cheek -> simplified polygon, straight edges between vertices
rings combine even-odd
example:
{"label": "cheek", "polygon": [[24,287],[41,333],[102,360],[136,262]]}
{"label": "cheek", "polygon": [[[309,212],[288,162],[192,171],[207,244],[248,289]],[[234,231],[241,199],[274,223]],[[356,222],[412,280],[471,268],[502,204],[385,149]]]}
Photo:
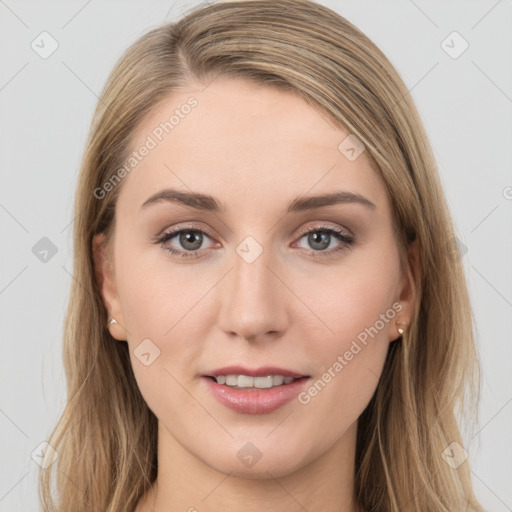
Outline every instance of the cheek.
{"label": "cheek", "polygon": [[171,415],[190,404],[190,397],[179,383],[185,382],[184,375],[191,369],[200,349],[199,343],[193,341],[201,338],[197,316],[202,306],[197,300],[206,293],[205,286],[190,280],[190,276],[178,270],[173,272],[171,266],[156,265],[143,255],[134,253],[129,257],[123,258],[117,268],[118,286],[125,326],[128,332],[128,341],[131,363],[139,390],[152,411],[160,418],[164,412]]}
{"label": "cheek", "polygon": [[162,254],[142,248],[118,259],[116,274],[119,293],[125,324],[132,342],[145,338],[152,338],[160,340],[174,335],[175,330],[187,324],[199,299],[208,289],[208,284],[198,277],[192,266],[184,266],[177,268],[175,264],[166,261],[166,255],[162,249]]}
{"label": "cheek", "polygon": [[298,398],[298,402],[304,407],[303,413],[312,418],[325,417],[326,413],[330,419],[322,427],[326,439],[337,438],[353,424],[365,409],[374,393],[380,378],[389,346],[388,333],[395,311],[389,307],[389,297],[382,297],[382,301],[374,300],[372,306],[366,301],[362,303],[355,300],[345,308],[338,308],[338,315],[325,313],[326,322],[334,329],[336,335],[328,335],[331,342],[327,343],[327,337],[310,350],[311,360],[316,361],[312,382]]}
{"label": "cheek", "polygon": [[397,311],[392,307],[395,300],[400,273],[398,252],[391,247],[387,252],[381,249],[357,253],[338,266],[327,267],[311,273],[307,278],[297,278],[296,286],[308,307],[318,319],[322,332],[330,342],[322,345],[337,351],[348,350],[351,340],[363,339],[370,328],[374,339],[388,341],[389,332]]}
{"label": "cheek", "polygon": [[[133,370],[140,390],[149,406],[158,410],[159,397],[170,396],[177,402],[189,400],[178,383],[193,376],[194,362],[201,352],[201,341],[205,336],[202,330],[206,329],[206,324],[200,320],[206,317],[207,301],[200,300],[211,288],[216,276],[207,275],[213,279],[201,278],[193,265],[184,265],[179,268],[166,260],[166,254],[162,254],[142,248],[124,252],[116,261],[116,276],[124,323],[128,333],[128,342]],[[120,239],[119,247],[123,247]]]}
{"label": "cheek", "polygon": [[398,255],[392,248],[387,259],[381,258],[378,253],[361,256],[354,264],[341,267],[336,271],[330,270],[328,275],[317,275],[304,285],[303,294],[308,290],[307,299],[308,305],[322,321],[323,337],[316,335],[317,343],[308,351],[310,359],[318,362],[312,384],[299,399],[299,403],[311,409],[312,417],[327,410],[334,421],[325,427],[334,430],[342,425],[352,423],[363,411],[374,393],[380,377],[389,346],[389,333],[397,316],[397,304],[393,307],[399,275]]}

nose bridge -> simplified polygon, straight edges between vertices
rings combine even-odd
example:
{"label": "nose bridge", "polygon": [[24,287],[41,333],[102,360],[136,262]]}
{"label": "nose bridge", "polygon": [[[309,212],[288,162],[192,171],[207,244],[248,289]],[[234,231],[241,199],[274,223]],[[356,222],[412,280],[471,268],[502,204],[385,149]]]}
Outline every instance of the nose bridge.
{"label": "nose bridge", "polygon": [[270,332],[275,336],[284,330],[287,315],[286,296],[283,292],[283,285],[274,273],[275,260],[272,256],[271,249],[262,245],[254,237],[246,237],[235,249],[233,256],[232,271],[227,275],[228,281],[223,292],[219,315],[219,325],[227,333],[231,334],[235,333],[246,339],[255,339]]}

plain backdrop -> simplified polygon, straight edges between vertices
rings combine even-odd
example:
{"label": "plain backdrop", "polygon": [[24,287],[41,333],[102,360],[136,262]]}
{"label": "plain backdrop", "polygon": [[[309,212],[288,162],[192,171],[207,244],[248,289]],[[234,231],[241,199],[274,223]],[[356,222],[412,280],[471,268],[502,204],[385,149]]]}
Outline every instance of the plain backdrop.
{"label": "plain backdrop", "polygon": [[[176,19],[199,2],[139,1],[32,1],[0,0],[0,167],[1,171],[0,200],[1,251],[0,270],[1,345],[0,350],[0,512],[38,512],[37,466],[31,454],[48,436],[64,407],[66,390],[61,358],[62,327],[72,274],[72,209],[77,173],[97,96],[118,57],[135,39],[163,22]],[[512,511],[512,346],[511,342],[512,312],[512,149],[512,1],[409,0],[349,1],[323,1],[366,33],[384,52],[399,71],[417,105],[431,141],[455,223],[474,308],[483,374],[479,426],[465,439],[476,492],[490,512]],[[51,56],[41,56],[57,45]]]}

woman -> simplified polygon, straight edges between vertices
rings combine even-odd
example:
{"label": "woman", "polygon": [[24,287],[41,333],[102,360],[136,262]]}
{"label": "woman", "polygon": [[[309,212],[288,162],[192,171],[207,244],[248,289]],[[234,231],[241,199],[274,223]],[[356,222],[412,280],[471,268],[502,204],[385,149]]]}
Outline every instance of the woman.
{"label": "woman", "polygon": [[[74,281],[66,324],[65,363],[69,389],[68,404],[50,440],[60,458],[41,475],[44,510],[61,511],[288,510],[370,512],[482,510],[473,494],[467,460],[454,413],[467,389],[476,391],[478,371],[473,341],[471,312],[461,262],[453,253],[454,233],[427,138],[405,85],[385,56],[363,33],[333,11],[309,1],[259,1],[216,4],[197,9],[175,24],[163,25],[140,38],[116,64],[98,104],[80,175],[76,201]],[[57,503],[50,497],[51,468],[56,468]]]}

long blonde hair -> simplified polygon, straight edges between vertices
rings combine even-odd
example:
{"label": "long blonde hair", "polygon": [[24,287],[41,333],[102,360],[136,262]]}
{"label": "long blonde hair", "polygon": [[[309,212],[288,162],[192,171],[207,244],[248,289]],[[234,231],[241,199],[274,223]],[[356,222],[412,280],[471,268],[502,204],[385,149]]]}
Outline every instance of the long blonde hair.
{"label": "long blonde hair", "polygon": [[[131,368],[127,344],[113,339],[106,328],[107,316],[96,277],[92,249],[93,235],[110,232],[121,182],[102,198],[95,194],[123,164],[129,152],[133,134],[147,114],[177,88],[195,82],[208,83],[216,77],[239,77],[296,93],[362,141],[373,166],[387,187],[393,210],[396,237],[404,268],[408,266],[406,250],[415,239],[421,253],[416,280],[417,306],[404,339],[391,344],[383,373],[371,402],[358,421],[355,494],[366,512],[445,512],[482,510],[473,494],[467,461],[454,469],[443,460],[443,452],[453,442],[463,445],[455,415],[458,408],[473,413],[478,396],[479,375],[474,340],[472,315],[461,261],[453,250],[454,233],[430,145],[416,109],[397,71],[371,40],[340,15],[309,0],[254,0],[219,3],[191,10],[182,20],[153,29],[134,43],[119,60],[108,79],[97,106],[81,168],[75,206],[74,243],[74,275],[65,326],[64,363],[68,388],[67,404],[48,442],[60,453],[56,462],[40,474],[40,496],[46,512],[130,511],[155,480],[157,472],[157,420],[141,396]],[[51,493],[54,473],[58,500]]]}

